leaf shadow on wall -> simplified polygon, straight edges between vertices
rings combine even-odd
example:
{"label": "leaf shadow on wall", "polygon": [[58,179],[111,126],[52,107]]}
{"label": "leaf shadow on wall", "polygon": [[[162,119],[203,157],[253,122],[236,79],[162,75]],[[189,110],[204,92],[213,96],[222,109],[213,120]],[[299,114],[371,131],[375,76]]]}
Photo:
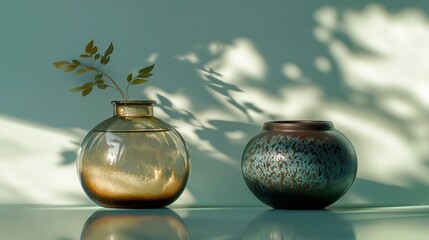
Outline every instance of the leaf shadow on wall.
{"label": "leaf shadow on wall", "polygon": [[[333,121],[338,129],[349,137],[355,146],[359,157],[359,175],[353,187],[339,203],[357,203],[398,205],[428,203],[429,180],[426,176],[429,170],[426,146],[428,142],[429,128],[426,120],[429,116],[429,105],[420,95],[418,88],[404,85],[403,78],[427,88],[428,84],[420,81],[427,73],[424,66],[416,67],[410,76],[401,58],[413,58],[420,50],[412,47],[399,55],[395,52],[401,42],[385,50],[369,44],[382,36],[375,34],[379,28],[404,23],[402,30],[406,31],[406,25],[410,23],[429,30],[429,22],[427,18],[415,20],[407,10],[391,12],[378,5],[368,5],[365,9],[348,12],[329,7],[316,10],[315,37],[322,50],[316,54],[301,52],[305,59],[298,63],[288,60],[273,62],[265,59],[276,59],[275,53],[267,54],[272,46],[261,44],[257,45],[249,38],[237,38],[225,43],[218,42],[208,43],[205,49],[191,49],[191,54],[197,57],[198,61],[187,61],[186,57],[179,57],[191,76],[193,71],[197,77],[185,83],[190,88],[184,91],[168,92],[151,87],[144,93],[159,101],[159,106],[165,117],[185,135],[191,150],[193,171],[191,177],[198,180],[190,181],[189,188],[198,203],[206,204],[239,203],[255,204],[240,174],[240,159],[245,143],[259,130],[264,121],[284,119],[328,119]],[[322,15],[329,18],[330,12],[335,15],[335,27],[325,25]],[[374,38],[369,37],[365,32],[358,32],[362,24],[373,30]],[[374,26],[372,21],[377,16],[384,18],[384,26]],[[317,35],[318,30],[328,33],[328,39]],[[209,50],[216,44],[221,50],[214,53]],[[261,70],[256,72],[245,72],[252,68]],[[264,64],[270,67],[270,71],[264,71]],[[412,45],[414,40],[410,37],[407,44]],[[281,69],[274,69],[270,66],[281,66]],[[401,38],[392,34],[391,39]],[[425,39],[429,40],[429,35],[422,35]],[[395,71],[397,75],[393,76],[389,71]],[[389,76],[389,81],[383,76]]]}

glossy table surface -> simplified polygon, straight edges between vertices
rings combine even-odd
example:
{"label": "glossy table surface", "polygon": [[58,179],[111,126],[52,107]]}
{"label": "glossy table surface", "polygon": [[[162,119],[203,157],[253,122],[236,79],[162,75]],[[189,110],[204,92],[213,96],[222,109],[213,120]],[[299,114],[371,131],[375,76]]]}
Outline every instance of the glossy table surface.
{"label": "glossy table surface", "polygon": [[429,239],[429,206],[372,207],[366,206],[355,206],[331,207],[326,210],[305,211],[274,210],[267,207],[190,207],[174,206],[162,209],[130,210],[117,210],[101,208],[93,206],[55,206],[33,205],[0,204],[0,239],[33,239],[56,240],[95,239],[115,240],[124,239],[128,240],[135,239],[254,239],[363,239]]}

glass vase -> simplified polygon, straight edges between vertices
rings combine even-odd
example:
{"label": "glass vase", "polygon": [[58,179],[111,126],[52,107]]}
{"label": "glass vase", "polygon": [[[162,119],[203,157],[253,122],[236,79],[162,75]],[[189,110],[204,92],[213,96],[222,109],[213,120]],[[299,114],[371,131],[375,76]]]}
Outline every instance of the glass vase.
{"label": "glass vase", "polygon": [[181,194],[185,188],[190,171],[189,153],[185,141],[181,136],[172,126],[153,116],[153,105],[156,101],[113,101],[114,109],[114,115],[96,126],[86,135],[81,145],[77,166],[79,178],[83,189],[89,198],[102,207],[121,208],[157,208],[166,206],[174,202]]}

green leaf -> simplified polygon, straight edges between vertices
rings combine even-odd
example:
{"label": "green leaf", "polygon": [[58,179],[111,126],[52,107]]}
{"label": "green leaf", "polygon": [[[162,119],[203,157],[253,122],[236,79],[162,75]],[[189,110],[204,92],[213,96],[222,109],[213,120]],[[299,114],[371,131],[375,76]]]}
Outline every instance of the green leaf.
{"label": "green leaf", "polygon": [[136,77],[141,78],[148,78],[154,75],[150,73],[145,73],[143,72],[141,73]]}
{"label": "green leaf", "polygon": [[79,68],[81,69],[76,70],[76,74],[79,75],[87,72],[89,71],[84,68]]}
{"label": "green leaf", "polygon": [[84,84],[83,83],[82,88],[86,88],[93,87],[94,83],[92,82],[88,82]]}
{"label": "green leaf", "polygon": [[94,60],[96,60],[100,58],[100,54],[98,53],[94,56]]}
{"label": "green leaf", "polygon": [[93,87],[87,87],[89,88],[85,88],[82,92],[83,93],[81,93],[83,97],[87,96],[93,89]]}
{"label": "green leaf", "polygon": [[98,48],[95,46],[94,46],[91,51],[90,53],[92,54],[96,54],[98,52]]}
{"label": "green leaf", "polygon": [[80,65],[81,64],[80,61],[76,60],[72,60],[73,63],[77,65]]}
{"label": "green leaf", "polygon": [[58,62],[54,62],[53,64],[55,67],[60,69],[64,67],[70,63],[67,61],[56,61]]}
{"label": "green leaf", "polygon": [[79,92],[83,90],[84,88],[82,86],[78,86],[80,87],[76,87],[69,90],[72,92]]}
{"label": "green leaf", "polygon": [[102,55],[100,61],[100,62],[102,65],[106,65],[110,60],[110,56],[106,56],[108,57]]}
{"label": "green leaf", "polygon": [[83,58],[88,58],[91,56],[88,54],[81,54],[80,57]]}
{"label": "green leaf", "polygon": [[92,40],[86,45],[85,50],[85,52],[89,54],[91,54],[93,48],[94,40]]}
{"label": "green leaf", "polygon": [[113,52],[114,48],[112,43],[111,42],[108,48],[105,52],[104,56],[108,57],[106,56],[108,56]]}
{"label": "green leaf", "polygon": [[137,85],[142,84],[148,81],[149,80],[143,79],[137,79],[137,78],[130,83],[132,85]]}
{"label": "green leaf", "polygon": [[96,79],[101,79],[103,76],[103,74],[99,73],[97,73],[94,78],[94,79],[98,80]]}
{"label": "green leaf", "polygon": [[100,79],[96,79],[95,82],[97,85],[104,84],[105,83],[104,80]]}
{"label": "green leaf", "polygon": [[64,72],[69,72],[74,70],[75,68],[76,70],[77,65],[75,64],[70,64],[65,68]]}
{"label": "green leaf", "polygon": [[107,88],[107,85],[105,84],[100,84],[96,86],[98,87],[98,88],[103,90]]}
{"label": "green leaf", "polygon": [[152,65],[145,67],[139,70],[139,73],[150,73],[153,69],[155,65],[156,64],[152,64]]}
{"label": "green leaf", "polygon": [[129,74],[128,74],[127,78],[127,82],[130,82],[132,79],[132,73],[131,73]]}
{"label": "green leaf", "polygon": [[104,64],[105,66],[108,62],[109,64],[110,58],[110,56],[109,56],[105,58],[105,62]]}

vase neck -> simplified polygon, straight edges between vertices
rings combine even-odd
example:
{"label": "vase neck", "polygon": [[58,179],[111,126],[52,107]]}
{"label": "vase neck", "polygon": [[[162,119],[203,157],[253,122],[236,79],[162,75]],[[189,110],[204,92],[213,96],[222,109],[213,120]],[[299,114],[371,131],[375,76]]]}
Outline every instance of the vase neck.
{"label": "vase neck", "polygon": [[265,122],[263,128],[264,130],[271,131],[283,131],[304,130],[312,130],[321,131],[330,130],[334,129],[334,126],[332,122],[328,121],[309,121],[305,120],[307,121],[277,121]]}
{"label": "vase neck", "polygon": [[145,101],[111,101],[114,106],[114,114],[115,116],[126,117],[152,117],[153,115],[153,105],[156,101],[149,100]]}

